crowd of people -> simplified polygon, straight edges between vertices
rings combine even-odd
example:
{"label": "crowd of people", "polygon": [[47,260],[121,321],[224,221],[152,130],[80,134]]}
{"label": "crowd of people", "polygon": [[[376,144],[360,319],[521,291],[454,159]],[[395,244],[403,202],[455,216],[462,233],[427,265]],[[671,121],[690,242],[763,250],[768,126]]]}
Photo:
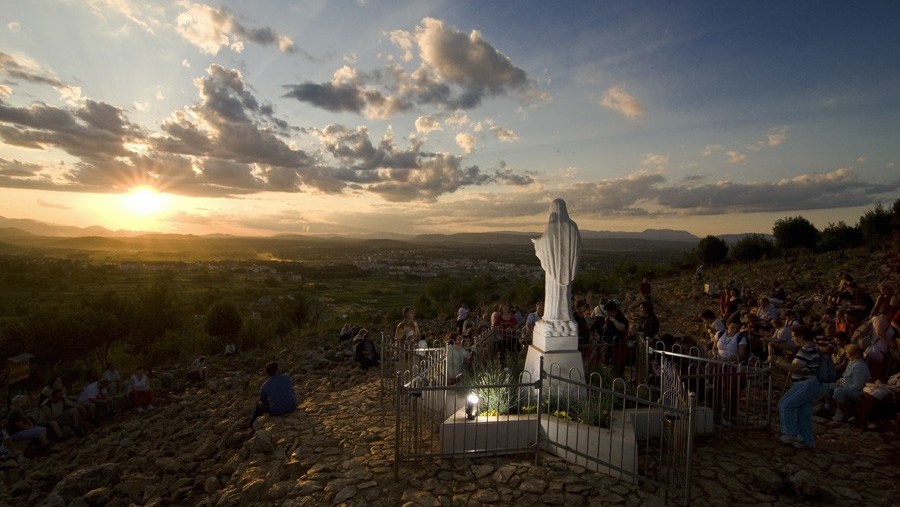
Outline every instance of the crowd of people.
{"label": "crowd of people", "polygon": [[848,274],[842,274],[835,287],[829,291],[821,283],[809,294],[790,295],[779,280],[773,280],[769,293],[751,294],[739,290],[733,282],[727,283],[719,298],[718,308],[704,311],[701,315],[711,356],[724,360],[741,361],[756,360],[786,371],[788,386],[778,403],[781,428],[780,441],[798,448],[814,448],[813,415],[828,417],[838,424],[847,420],[864,425],[880,413],[895,412],[900,386],[900,300],[889,282],[880,283],[878,297],[874,299]]}
{"label": "crowd of people", "polygon": [[69,396],[63,377],[58,376],[41,390],[36,400],[28,392],[12,397],[3,432],[3,441],[0,447],[0,455],[7,456],[14,453],[33,455],[47,453],[52,442],[82,436],[87,425],[96,425],[131,406],[138,414],[154,409],[153,394],[149,377],[144,368],[139,367],[126,380],[111,362],[98,379],[85,385],[77,396]]}

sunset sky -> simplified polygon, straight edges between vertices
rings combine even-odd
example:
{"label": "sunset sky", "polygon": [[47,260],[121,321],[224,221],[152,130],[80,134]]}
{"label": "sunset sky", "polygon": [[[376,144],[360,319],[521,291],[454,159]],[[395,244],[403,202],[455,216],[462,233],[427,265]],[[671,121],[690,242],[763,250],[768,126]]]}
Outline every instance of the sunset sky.
{"label": "sunset sky", "polygon": [[900,2],[693,2],[274,0],[207,2],[160,0],[31,0],[3,2],[0,31],[0,215],[67,225],[200,234],[268,235],[281,233],[348,234],[379,232],[412,233],[542,229],[551,199],[561,196],[581,229],[639,231],[648,228],[683,229],[698,235],[740,232],[770,232],[775,219],[802,214],[820,227],[841,220],[851,223],[878,201],[890,205],[900,194]]}

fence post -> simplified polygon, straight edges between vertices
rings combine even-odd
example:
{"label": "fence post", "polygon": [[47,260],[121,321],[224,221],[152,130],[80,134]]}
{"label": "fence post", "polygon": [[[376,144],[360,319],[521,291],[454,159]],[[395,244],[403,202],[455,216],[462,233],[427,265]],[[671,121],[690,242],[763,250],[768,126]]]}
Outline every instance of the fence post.
{"label": "fence post", "polygon": [[771,366],[765,370],[767,374],[767,384],[768,382],[767,391],[766,407],[767,419],[767,431],[770,432],[772,431],[772,388],[773,390],[772,381],[772,368]]}
{"label": "fence post", "polygon": [[541,443],[541,410],[543,398],[543,386],[544,364],[544,356],[540,356],[538,378],[536,382],[537,394],[536,423],[535,463],[538,466]]}
{"label": "fence post", "polygon": [[401,393],[404,389],[401,379],[401,374],[399,370],[396,372],[395,385],[395,451],[394,474],[395,481],[399,480],[400,455],[401,439]]}
{"label": "fence post", "polygon": [[686,455],[685,472],[684,497],[683,505],[686,507],[690,505],[691,499],[692,469],[692,460],[694,440],[694,418],[696,410],[696,400],[694,392],[688,390],[688,405]]}
{"label": "fence post", "polygon": [[383,330],[380,334],[380,342],[379,346],[380,350],[380,358],[379,373],[380,395],[383,400],[386,394],[385,383],[385,374],[387,367],[388,360],[385,354],[384,338],[384,334]]}

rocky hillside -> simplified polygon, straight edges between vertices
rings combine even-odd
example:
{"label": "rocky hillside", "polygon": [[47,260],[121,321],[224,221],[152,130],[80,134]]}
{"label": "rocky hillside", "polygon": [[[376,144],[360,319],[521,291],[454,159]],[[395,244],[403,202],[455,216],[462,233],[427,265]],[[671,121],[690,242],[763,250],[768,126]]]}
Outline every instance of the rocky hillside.
{"label": "rocky hillside", "polygon": [[[400,482],[392,479],[394,415],[380,396],[378,377],[354,368],[348,355],[323,348],[317,351],[258,351],[232,358],[210,358],[210,380],[202,388],[179,385],[184,372],[173,371],[174,388],[158,391],[157,409],[143,414],[124,412],[81,437],[55,444],[51,455],[0,461],[0,504],[20,506],[237,505],[534,505],[661,505],[663,501],[632,485],[546,456],[538,466],[528,459],[503,459],[428,461],[402,467]],[[895,428],[882,433],[816,421],[819,448],[809,452],[780,445],[772,433],[760,432],[724,433],[696,442],[694,505],[793,505],[826,501],[838,505],[890,505],[898,496],[900,446]],[[773,276],[783,280],[789,292],[809,290],[818,281],[831,285],[843,269],[855,274],[868,288],[885,276],[897,280],[897,260],[884,253],[869,257],[856,252],[841,259],[816,257],[707,270],[708,280],[735,279],[749,288],[767,288]],[[698,327],[693,318],[715,300],[703,294],[692,274],[653,282],[664,328],[689,333]],[[246,426],[263,373],[263,365],[274,357],[293,376],[301,409],[283,418],[261,418],[252,430]]]}

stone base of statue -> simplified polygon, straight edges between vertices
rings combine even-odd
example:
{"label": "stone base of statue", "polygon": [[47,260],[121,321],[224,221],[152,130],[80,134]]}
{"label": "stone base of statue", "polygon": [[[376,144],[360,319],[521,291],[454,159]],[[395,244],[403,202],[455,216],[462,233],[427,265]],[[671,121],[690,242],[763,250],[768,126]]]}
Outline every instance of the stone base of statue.
{"label": "stone base of statue", "polygon": [[544,370],[549,373],[566,378],[580,381],[584,381],[584,368],[582,356],[578,349],[578,335],[577,324],[573,321],[547,321],[541,320],[536,323],[533,333],[532,343],[528,348],[524,370],[530,373],[532,380],[537,380],[540,374],[541,357],[544,358]]}

